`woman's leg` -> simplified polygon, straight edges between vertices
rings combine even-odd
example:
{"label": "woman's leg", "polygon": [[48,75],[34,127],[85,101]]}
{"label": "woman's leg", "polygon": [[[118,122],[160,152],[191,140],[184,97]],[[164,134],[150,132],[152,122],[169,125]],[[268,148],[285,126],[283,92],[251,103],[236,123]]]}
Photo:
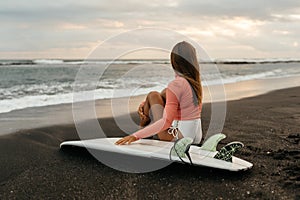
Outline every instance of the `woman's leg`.
{"label": "woman's leg", "polygon": [[[165,100],[161,93],[154,91],[156,92],[150,92],[147,96],[143,109],[144,115],[149,116],[151,123],[153,123],[158,120],[162,118],[165,104]],[[168,134],[167,130],[163,131],[162,131],[157,134],[160,140],[162,140],[171,141],[173,138],[173,136],[169,134]]]}
{"label": "woman's leg", "polygon": [[163,112],[163,111],[165,104],[159,92],[153,91],[154,92],[150,92],[147,96],[144,107],[144,113],[145,115],[150,117],[151,121],[154,122],[162,118]]}
{"label": "woman's leg", "polygon": [[[152,105],[156,104],[161,105],[164,107],[165,107],[166,99],[166,89],[163,89],[161,93],[155,92],[157,91],[150,92],[147,96],[145,103],[143,107],[143,111],[144,115],[149,117],[150,115],[150,108],[152,103]],[[158,118],[159,120],[162,116],[162,112],[159,116],[158,114]],[[156,121],[155,118],[154,120]]]}

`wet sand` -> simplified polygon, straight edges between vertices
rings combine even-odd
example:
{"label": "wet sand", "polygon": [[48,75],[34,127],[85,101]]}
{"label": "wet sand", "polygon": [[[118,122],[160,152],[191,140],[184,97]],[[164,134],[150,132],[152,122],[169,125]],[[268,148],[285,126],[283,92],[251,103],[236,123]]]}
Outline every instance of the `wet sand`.
{"label": "wet sand", "polygon": [[[12,134],[5,135],[0,137],[0,199],[59,199],[63,198],[72,199],[195,199],[299,199],[300,177],[300,151],[299,147],[300,133],[300,87],[271,92],[263,95],[228,102],[226,119],[223,132],[227,137],[218,148],[231,141],[237,140],[243,142],[246,146],[236,155],[255,164],[251,170],[244,172],[231,172],[209,168],[188,166],[176,162],[162,169],[150,173],[138,174],[121,172],[106,166],[98,161],[83,148],[76,148],[60,150],[58,145],[63,141],[68,140],[79,139],[74,124],[60,125],[53,125],[41,128],[22,130]],[[111,136],[124,136],[123,132],[116,124],[116,120],[107,115],[98,119],[103,130]],[[203,106],[202,122],[204,133],[208,128],[210,121],[210,103]],[[137,114],[131,113],[134,121],[138,121]],[[89,121],[84,122],[88,127]],[[134,130],[134,126],[128,128]]]}

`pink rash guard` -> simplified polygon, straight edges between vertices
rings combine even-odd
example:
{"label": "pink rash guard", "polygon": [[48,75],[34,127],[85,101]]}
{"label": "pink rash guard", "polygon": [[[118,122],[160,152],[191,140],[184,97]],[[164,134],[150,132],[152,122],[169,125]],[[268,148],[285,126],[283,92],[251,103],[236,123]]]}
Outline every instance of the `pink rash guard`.
{"label": "pink rash guard", "polygon": [[164,110],[163,117],[159,120],[132,134],[138,139],[145,138],[156,134],[171,127],[173,120],[190,120],[197,119],[201,117],[202,103],[196,106],[194,105],[192,89],[188,81],[184,78],[176,74],[175,79],[168,84],[166,91],[166,104]]}

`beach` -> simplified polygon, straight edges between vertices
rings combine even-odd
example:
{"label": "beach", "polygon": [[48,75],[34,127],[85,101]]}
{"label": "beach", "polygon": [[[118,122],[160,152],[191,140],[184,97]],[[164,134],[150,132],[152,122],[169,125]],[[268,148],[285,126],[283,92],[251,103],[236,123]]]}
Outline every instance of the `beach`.
{"label": "beach", "polygon": [[[199,200],[300,200],[300,9],[300,1],[215,1],[176,0],[158,1],[97,1],[93,0],[79,1],[62,0],[58,1],[1,1],[0,71],[0,200],[29,199],[82,199],[117,200],[124,199]],[[124,142],[135,141],[127,146],[116,145]],[[161,136],[158,127],[169,135]],[[163,111],[163,120],[159,120],[159,111]],[[149,128],[141,130],[146,123]]]}
{"label": "beach", "polygon": [[[36,127],[27,122],[19,130],[13,129],[1,134],[0,141],[0,149],[1,153],[0,162],[0,199],[152,199],[299,199],[300,173],[300,152],[299,148],[300,132],[300,87],[290,87],[285,89],[279,88],[274,91],[253,93],[237,98],[228,98],[226,116],[223,132],[228,137],[221,142],[218,148],[232,141],[242,141],[246,146],[235,155],[255,164],[253,168],[244,172],[233,172],[203,167],[197,167],[174,163],[162,169],[147,173],[138,174],[121,172],[113,169],[101,163],[91,155],[83,148],[76,148],[60,150],[59,145],[62,141],[79,139],[70,111],[72,106],[68,104],[49,106],[38,108],[28,108],[24,110],[16,111],[11,114],[6,114],[6,122],[15,117],[15,122],[27,116],[30,112],[36,115],[31,119],[33,124],[37,123],[36,113],[51,113],[50,117],[42,120],[46,121],[42,127]],[[96,106],[98,121],[108,137],[125,136],[124,132],[116,125],[116,120],[112,117],[108,99],[97,100]],[[211,103],[207,102],[203,106],[202,117],[203,133],[207,130],[210,122],[211,108]],[[131,105],[137,105],[145,96],[138,96],[131,99]],[[138,123],[138,116],[134,111],[135,107],[131,107],[131,115],[134,121]],[[89,118],[79,123],[89,124]],[[116,116],[120,119],[125,116]],[[8,129],[10,123],[6,123]],[[95,137],[95,134],[88,137]]]}

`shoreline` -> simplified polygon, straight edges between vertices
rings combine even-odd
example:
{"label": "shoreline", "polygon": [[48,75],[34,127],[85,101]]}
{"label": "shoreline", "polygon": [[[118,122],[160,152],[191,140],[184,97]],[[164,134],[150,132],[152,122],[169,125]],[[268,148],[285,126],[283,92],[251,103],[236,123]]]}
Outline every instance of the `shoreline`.
{"label": "shoreline", "polygon": [[[121,115],[116,112],[112,113],[110,108],[111,101],[125,103],[129,106],[127,110],[121,109],[125,115],[136,111],[138,104],[144,99],[146,95],[139,95],[128,98],[130,99],[126,103],[127,97],[111,99],[103,99],[95,100],[96,115],[90,115],[85,108],[91,106],[92,101],[73,103],[75,104],[69,103],[37,107],[32,107],[13,111],[6,113],[0,113],[0,136],[12,133],[24,129],[29,129],[62,124],[69,124],[74,122],[73,115],[72,106],[76,107],[76,110],[84,115],[83,121],[93,118],[101,118]],[[204,104],[211,102],[228,101],[237,100],[265,94],[272,91],[300,86],[300,76],[291,77],[270,79],[252,80],[233,83],[222,85],[216,85],[208,87],[203,87],[204,91]]]}
{"label": "shoreline", "polygon": [[[117,171],[106,166],[94,158],[84,148],[74,148],[67,150],[60,150],[59,145],[62,141],[79,139],[74,124],[56,125],[40,128],[22,130],[16,133],[0,136],[0,150],[2,154],[0,158],[0,199],[29,198],[33,199],[66,198],[117,199],[123,198],[140,199],[148,198],[155,199],[171,199],[188,198],[214,199],[298,199],[300,195],[298,189],[300,185],[300,162],[299,142],[300,138],[299,128],[300,114],[300,87],[294,87],[240,100],[231,101],[227,102],[227,114],[223,133],[227,135],[226,139],[221,142],[218,149],[229,142],[237,140],[243,142],[246,146],[238,152],[237,156],[253,163],[254,167],[248,171],[236,173],[204,167],[196,167],[175,163],[156,171],[144,174],[133,174]],[[110,117],[104,117],[98,119],[104,131],[110,133],[109,137],[124,136],[123,131],[119,129],[114,119]],[[203,131],[206,131],[210,122],[210,104],[204,104],[202,118]],[[137,121],[138,117],[135,113],[132,120]],[[88,127],[88,121],[83,123]]]}

